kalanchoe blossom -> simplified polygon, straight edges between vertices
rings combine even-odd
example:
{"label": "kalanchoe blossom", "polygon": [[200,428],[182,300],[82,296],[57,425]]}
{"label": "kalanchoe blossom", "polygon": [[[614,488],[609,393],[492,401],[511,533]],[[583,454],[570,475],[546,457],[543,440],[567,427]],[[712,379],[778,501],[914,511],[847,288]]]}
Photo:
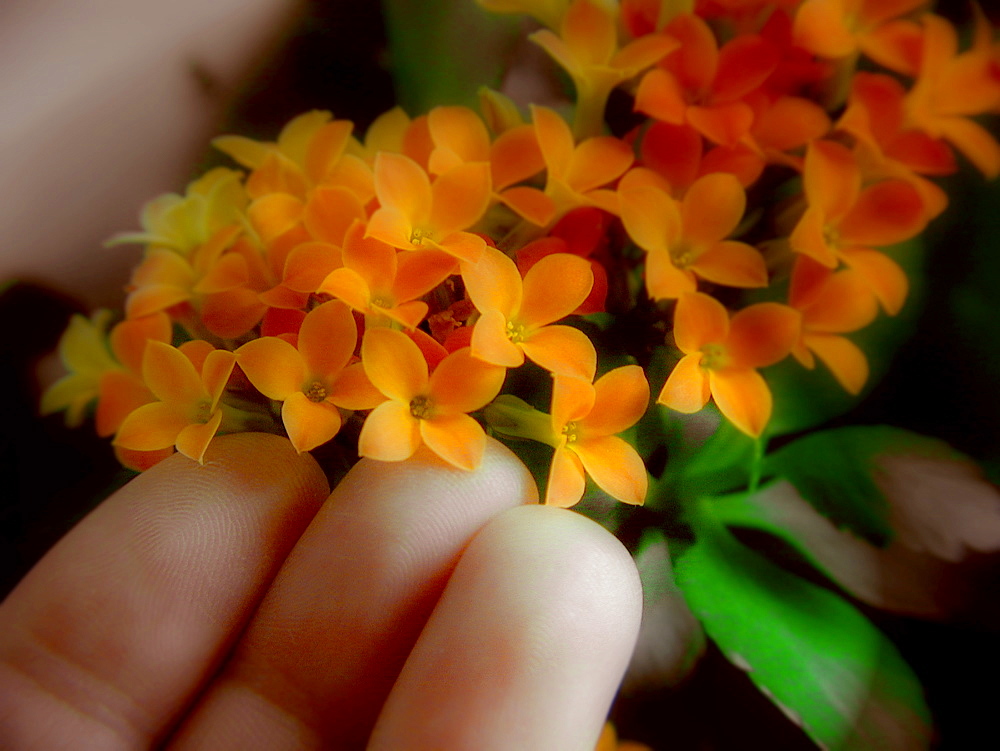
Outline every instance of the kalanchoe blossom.
{"label": "kalanchoe blossom", "polygon": [[461,260],[476,261],[486,245],[482,239],[466,230],[482,218],[489,203],[491,188],[489,164],[476,162],[461,164],[440,175],[432,182],[420,165],[404,155],[380,153],[375,160],[375,189],[380,205],[370,218],[367,234],[400,249],[419,250],[430,248],[444,251]]}
{"label": "kalanchoe blossom", "polygon": [[222,423],[223,413],[220,407],[220,400],[237,359],[232,352],[214,349],[208,342],[194,340],[177,348],[151,339],[146,346],[142,368],[144,380],[157,401],[141,406],[126,417],[113,441],[116,446],[136,451],[159,451],[174,446],[176,450],[201,463],[206,449]]}
{"label": "kalanchoe blossom", "polygon": [[742,431],[753,437],[761,436],[770,417],[773,402],[770,389],[756,369],[777,363],[788,355],[799,337],[800,316],[794,309],[775,303],[761,303],[747,307],[731,317],[721,303],[703,292],[681,294],[675,309],[674,335],[677,346],[684,354],[669,376],[657,400],[661,404],[683,413],[697,413],[712,398],[723,415]]}
{"label": "kalanchoe blossom", "polygon": [[371,382],[387,399],[367,416],[358,440],[359,455],[386,461],[402,461],[410,457],[423,444],[445,461],[461,469],[471,470],[478,466],[485,450],[486,436],[478,422],[468,414],[485,406],[499,393],[506,373],[506,369],[474,358],[466,347],[445,357],[429,375],[426,360],[417,345],[402,332],[376,327],[365,332],[361,350],[362,364]]}
{"label": "kalanchoe blossom", "polygon": [[370,409],[383,400],[381,395],[371,386],[359,364],[349,366],[357,341],[357,328],[351,311],[341,301],[331,301],[316,308],[306,315],[298,334],[296,346],[279,337],[264,337],[250,341],[236,351],[237,362],[252,384],[268,398],[282,402],[282,421],[290,441],[298,452],[308,451],[330,440],[340,429],[343,420],[338,407],[349,409]]}
{"label": "kalanchoe blossom", "polygon": [[523,281],[514,262],[496,248],[487,248],[478,264],[463,264],[462,275],[469,296],[481,314],[472,333],[471,348],[473,356],[496,365],[516,368],[524,363],[525,355],[551,372],[592,380],[596,366],[596,350],[584,333],[566,325],[550,325],[570,314],[587,298],[593,284],[593,276],[588,261],[569,254],[556,254],[544,257],[528,271]]}
{"label": "kalanchoe blossom", "polygon": [[611,370],[592,384],[582,379],[557,375],[554,379],[551,412],[554,453],[544,503],[563,507],[575,505],[583,495],[586,475],[590,476],[599,487],[617,500],[632,504],[642,504],[646,495],[648,481],[645,467],[635,448],[617,435],[634,425],[646,410],[649,402],[649,388],[641,367],[629,365]]}

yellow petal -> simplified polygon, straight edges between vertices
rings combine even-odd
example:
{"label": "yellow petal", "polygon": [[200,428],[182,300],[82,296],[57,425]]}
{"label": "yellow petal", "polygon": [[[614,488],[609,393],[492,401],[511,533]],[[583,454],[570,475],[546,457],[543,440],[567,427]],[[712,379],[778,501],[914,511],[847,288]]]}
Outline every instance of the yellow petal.
{"label": "yellow petal", "polygon": [[466,413],[480,409],[495,398],[502,387],[506,374],[506,368],[485,362],[473,357],[469,348],[463,348],[449,355],[439,363],[430,377],[427,393],[438,409],[443,413],[458,412]]}
{"label": "yellow petal", "polygon": [[470,345],[472,353],[475,357],[490,363],[510,368],[516,368],[524,363],[524,351],[510,340],[507,329],[507,320],[499,310],[491,309],[482,314],[473,328]]}
{"label": "yellow petal", "polygon": [[[148,341],[143,360],[143,379],[157,398],[164,402],[187,405],[208,399],[208,394],[194,365],[181,351],[163,342]],[[150,448],[162,448],[158,446]]]}
{"label": "yellow petal", "polygon": [[650,185],[641,185],[634,187],[622,187],[619,191],[621,201],[620,214],[626,230],[634,242],[647,251],[666,251],[678,241],[681,231],[681,217],[678,204],[665,191]]}
{"label": "yellow petal", "polygon": [[350,309],[341,301],[335,300],[322,304],[307,314],[299,331],[298,348],[311,375],[331,377],[345,367],[353,355],[357,342],[357,327]]}
{"label": "yellow petal", "polygon": [[720,172],[706,175],[696,180],[687,191],[681,203],[681,214],[684,237],[696,244],[705,244],[714,243],[728,236],[736,228],[744,213],[746,202],[744,190],[734,175]]}
{"label": "yellow petal", "polygon": [[418,163],[403,155],[381,152],[375,158],[375,191],[382,208],[390,208],[403,214],[412,224],[421,225],[425,223],[430,215],[432,198],[430,179]]}
{"label": "yellow petal", "polygon": [[768,283],[767,269],[763,257],[757,249],[744,243],[733,241],[723,241],[712,246],[697,258],[690,268],[701,277],[709,281],[729,286],[745,288],[765,287]]}
{"label": "yellow petal", "polygon": [[484,161],[460,165],[437,177],[431,187],[433,199],[430,217],[427,224],[437,233],[444,235],[465,230],[480,220],[488,208],[491,193],[490,165]]}
{"label": "yellow petal", "polygon": [[869,369],[867,359],[863,351],[846,337],[827,334],[806,334],[805,343],[828,368],[842,386],[853,395],[859,394],[869,376]]}
{"label": "yellow petal", "polygon": [[551,415],[553,430],[557,435],[563,432],[568,424],[582,420],[589,414],[593,407],[596,397],[596,392],[593,386],[589,381],[577,377],[556,375],[553,380],[553,386],[551,406]]}
{"label": "yellow petal", "polygon": [[461,264],[461,272],[468,296],[479,311],[483,313],[494,310],[509,318],[520,310],[522,302],[523,281],[515,263],[500,250],[487,246],[477,262]]}
{"label": "yellow petal", "polygon": [[143,451],[158,450],[173,446],[180,432],[191,423],[186,405],[169,404],[162,402],[155,402],[139,407],[124,419],[113,442],[113,444],[128,449]]}
{"label": "yellow petal", "polygon": [[694,292],[681,295],[676,305],[674,317],[674,337],[678,347],[686,354],[697,353],[704,345],[712,343],[718,344],[725,342],[729,335],[729,317],[725,308],[715,298],[703,293]]}
{"label": "yellow petal", "polygon": [[374,408],[386,400],[385,396],[373,385],[365,372],[362,364],[358,362],[348,366],[338,374],[330,386],[330,392],[327,398],[331,403],[348,410],[365,410]]}

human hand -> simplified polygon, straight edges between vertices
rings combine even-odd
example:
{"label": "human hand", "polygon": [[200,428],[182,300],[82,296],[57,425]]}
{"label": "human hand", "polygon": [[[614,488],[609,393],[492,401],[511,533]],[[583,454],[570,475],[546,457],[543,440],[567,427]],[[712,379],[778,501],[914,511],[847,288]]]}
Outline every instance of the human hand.
{"label": "human hand", "polygon": [[491,441],[481,468],[470,473],[449,469],[431,459],[391,464],[362,460],[328,497],[327,480],[309,454],[296,455],[287,442],[265,434],[239,434],[215,440],[202,467],[178,454],[140,476],[105,502],[50,551],[0,606],[0,744],[7,748],[142,748],[163,743],[172,748],[297,748],[450,749],[592,749],[637,635],[642,595],[632,561],[617,539],[574,512],[533,505],[537,493],[528,472],[503,446]]}

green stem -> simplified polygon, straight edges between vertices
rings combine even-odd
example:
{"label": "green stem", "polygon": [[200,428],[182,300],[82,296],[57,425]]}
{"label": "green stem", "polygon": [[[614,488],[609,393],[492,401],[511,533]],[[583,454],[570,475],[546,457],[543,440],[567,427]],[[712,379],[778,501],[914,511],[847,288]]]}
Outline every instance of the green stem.
{"label": "green stem", "polygon": [[750,468],[749,489],[749,493],[755,493],[759,486],[762,474],[763,463],[766,441],[763,437],[758,437],[754,442],[754,450]]}

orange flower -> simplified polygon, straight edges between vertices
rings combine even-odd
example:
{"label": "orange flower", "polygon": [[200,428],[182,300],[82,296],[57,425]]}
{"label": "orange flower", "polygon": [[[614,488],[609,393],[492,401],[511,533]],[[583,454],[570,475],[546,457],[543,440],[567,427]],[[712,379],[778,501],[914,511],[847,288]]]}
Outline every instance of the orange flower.
{"label": "orange flower", "polygon": [[489,164],[476,162],[461,164],[440,175],[431,183],[427,173],[414,161],[402,154],[378,153],[375,162],[375,188],[380,206],[370,218],[367,234],[400,249],[417,250],[432,248],[445,251],[461,260],[476,261],[486,245],[482,238],[465,231],[482,217],[488,207],[491,191]]}
{"label": "orange flower", "polygon": [[470,470],[478,467],[485,449],[486,436],[478,422],[466,413],[481,409],[498,394],[505,377],[505,369],[474,358],[466,347],[445,357],[429,376],[427,363],[418,346],[403,333],[384,328],[366,330],[361,349],[362,363],[371,382],[388,399],[370,412],[363,426],[358,441],[359,455],[386,461],[400,461],[410,458],[422,443],[445,461],[459,468]]}
{"label": "orange flower", "polygon": [[769,388],[757,369],[778,362],[788,354],[799,337],[800,315],[791,308],[775,303],[758,303],[739,311],[730,319],[726,310],[717,300],[703,293],[695,292],[681,295],[675,308],[674,335],[677,346],[684,354],[669,376],[657,400],[661,404],[683,413],[693,413],[702,409],[711,397],[723,415],[742,431],[756,438],[762,433],[771,414],[772,398]]}
{"label": "orange flower", "polygon": [[672,299],[696,289],[696,276],[717,283],[739,287],[762,287],[767,285],[767,271],[762,257],[752,245],[723,239],[735,230],[743,215],[746,202],[745,194],[736,177],[726,173],[715,173],[703,176],[694,182],[679,203],[664,191],[661,180],[647,170],[633,170],[623,179],[619,189],[622,221],[631,238],[647,252],[645,276],[647,292],[654,299]]}
{"label": "orange flower", "polygon": [[315,291],[337,297],[354,309],[372,317],[372,322],[379,326],[379,320],[390,319],[408,328],[415,328],[428,312],[428,304],[415,299],[430,291],[456,270],[456,260],[444,252],[434,250],[397,252],[395,248],[373,237],[365,238],[366,225],[357,221],[346,234],[343,250],[343,267],[332,270]]}
{"label": "orange flower", "polygon": [[201,463],[207,447],[219,428],[223,417],[219,402],[235,363],[235,356],[232,352],[214,349],[208,342],[197,340],[188,342],[178,348],[151,339],[146,346],[142,367],[143,377],[150,391],[159,400],[139,407],[128,415],[121,424],[113,444],[125,449],[144,452],[159,451],[174,446],[181,453]]}
{"label": "orange flower", "polygon": [[564,14],[558,36],[546,28],[532,34],[531,39],[542,47],[572,78],[576,91],[576,121],[574,130],[577,136],[596,135],[602,131],[605,106],[610,93],[615,87],[651,66],[679,45],[676,40],[662,34],[651,34],[632,41],[620,49],[618,44],[617,7],[588,0],[575,0]]}
{"label": "orange flower", "polygon": [[790,237],[791,248],[831,268],[840,260],[857,269],[869,284],[888,313],[894,314],[901,308],[907,292],[906,276],[895,262],[872,248],[901,242],[918,234],[927,223],[925,204],[917,190],[906,180],[888,178],[862,188],[862,174],[854,155],[846,147],[831,141],[816,141],[809,145],[804,165],[804,189],[808,207]]}
{"label": "orange flower", "polygon": [[881,61],[883,57],[882,51],[887,41],[879,29],[889,21],[905,15],[927,4],[925,0],[804,0],[796,12],[793,30],[795,42],[805,49],[821,57],[830,58],[844,57],[861,52]]}
{"label": "orange flower", "polygon": [[488,246],[478,264],[462,264],[462,275],[468,295],[481,314],[472,332],[471,351],[476,358],[505,367],[517,367],[524,363],[525,355],[551,372],[592,380],[596,366],[596,350],[584,333],[573,327],[550,324],[572,313],[587,297],[593,284],[593,274],[586,260],[570,254],[553,254],[539,260],[522,279],[514,262],[499,250]]}
{"label": "orange flower", "polygon": [[720,50],[713,33],[705,21],[695,15],[683,14],[673,19],[663,31],[681,42],[681,46],[643,77],[636,94],[635,109],[659,120],[674,124],[689,124],[714,143],[734,146],[747,135],[754,121],[754,112],[743,99],[762,85],[778,65],[778,52],[768,41],[757,35],[745,35],[734,38]]}
{"label": "orange flower", "polygon": [[618,214],[618,200],[614,192],[603,187],[616,180],[627,170],[634,160],[631,148],[618,138],[600,136],[587,139],[577,145],[568,124],[556,112],[544,107],[532,106],[533,121],[539,147],[542,153],[547,171],[546,185],[544,194],[534,188],[524,187],[510,191],[505,195],[505,203],[518,213],[539,225],[547,225],[577,206],[596,206],[614,214]]}
{"label": "orange flower", "polygon": [[545,499],[546,504],[568,507],[577,503],[583,495],[587,474],[603,490],[611,496],[625,503],[642,504],[646,495],[648,479],[643,461],[632,446],[616,435],[634,425],[645,412],[649,403],[649,388],[642,369],[636,365],[627,365],[611,370],[593,383],[578,378],[555,375],[551,409],[552,444],[555,448]]}
{"label": "orange flower", "polygon": [[876,317],[878,304],[870,288],[858,272],[848,269],[835,272],[806,256],[801,256],[797,261],[792,275],[788,303],[802,314],[802,328],[800,337],[791,352],[803,366],[812,369],[815,364],[814,355],[824,362],[841,385],[851,394],[858,394],[868,378],[868,362],[862,350],[841,334],[856,331],[868,325]]}
{"label": "orange flower", "polygon": [[351,311],[341,301],[330,301],[309,312],[302,323],[295,347],[283,338],[264,337],[250,341],[239,348],[236,354],[240,367],[254,386],[267,397],[282,402],[282,421],[292,444],[298,452],[308,451],[330,440],[340,430],[342,419],[338,407],[349,409],[369,409],[382,400],[369,384],[360,365],[348,366],[357,342],[357,328]]}

